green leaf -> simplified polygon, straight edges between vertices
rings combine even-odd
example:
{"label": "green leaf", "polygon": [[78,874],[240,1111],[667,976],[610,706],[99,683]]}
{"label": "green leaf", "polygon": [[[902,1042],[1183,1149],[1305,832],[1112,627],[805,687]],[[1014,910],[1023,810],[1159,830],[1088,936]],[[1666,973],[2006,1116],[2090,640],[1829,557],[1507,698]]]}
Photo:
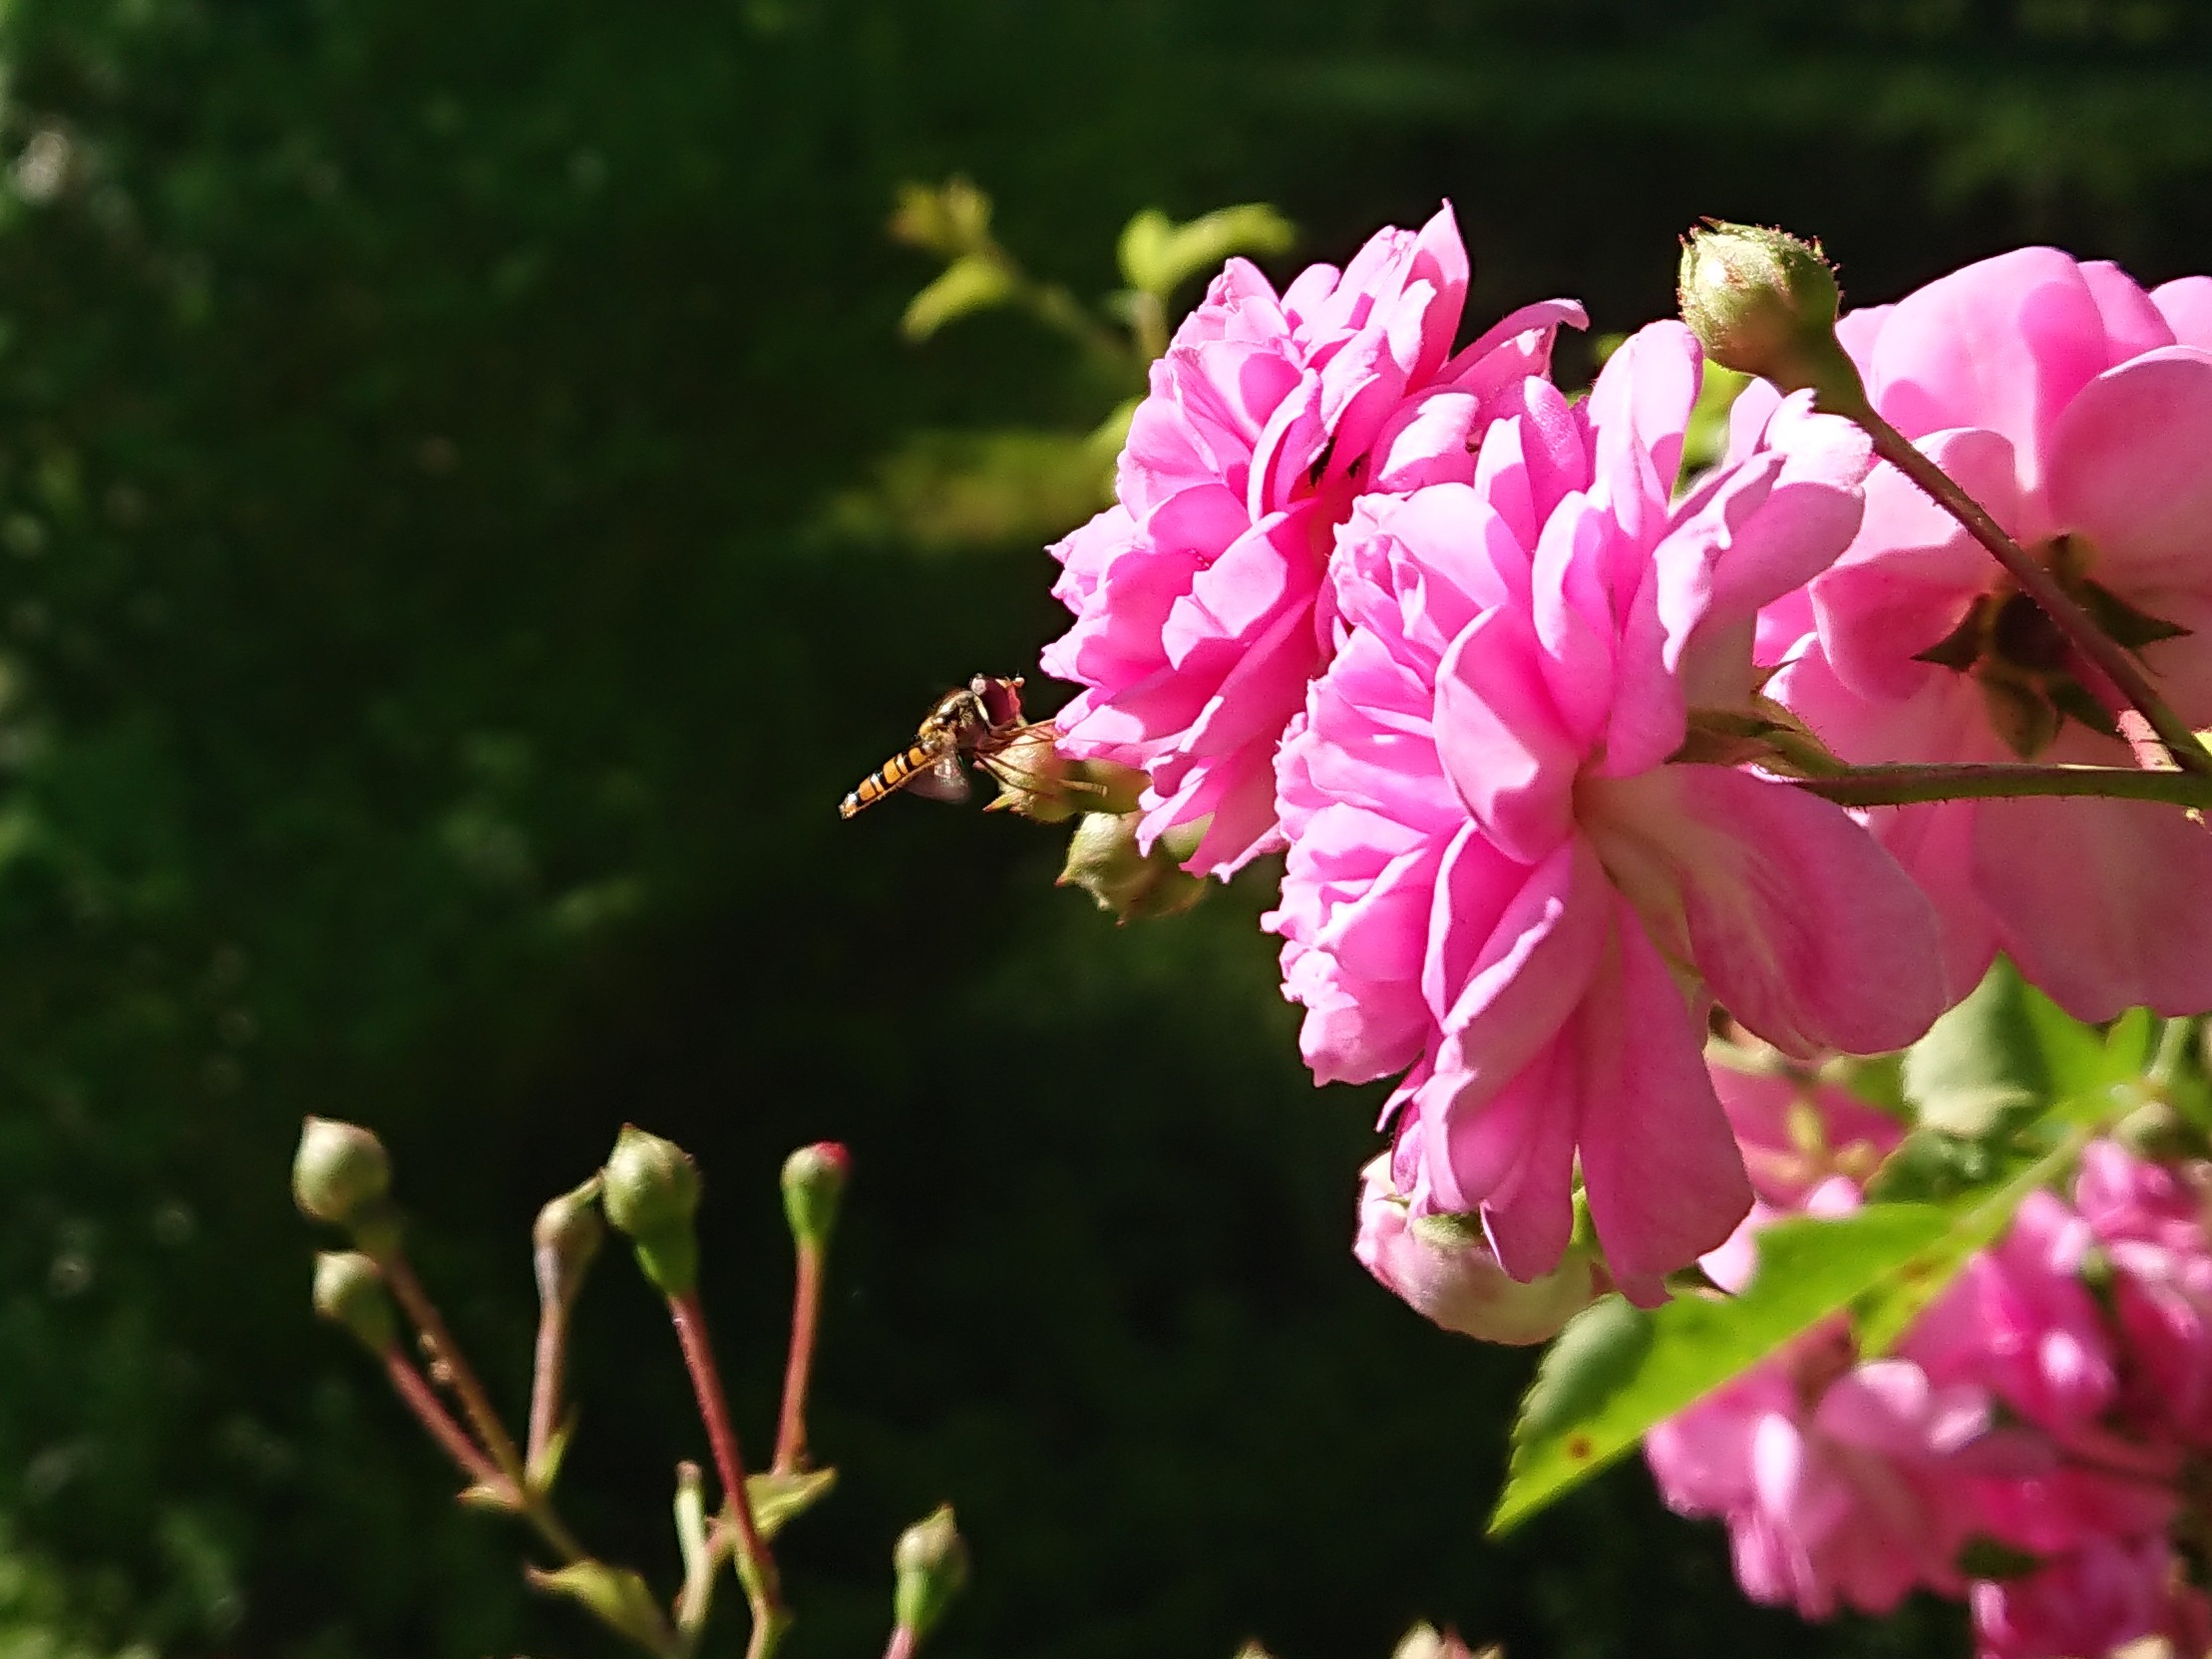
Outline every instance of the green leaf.
{"label": "green leaf", "polygon": [[2001,959],[1973,992],[1905,1053],[1903,1091],[1926,1127],[1955,1136],[1978,1139],[1998,1131],[2009,1117],[2050,1096],[2052,1083],[2045,1057],[2046,1042],[2064,1047],[2064,1033],[2044,1030],[2028,1007],[2026,987],[2010,963]]}
{"label": "green leaf", "polygon": [[874,464],[868,483],[835,497],[818,521],[823,532],[861,542],[893,539],[931,554],[1017,546],[1033,551],[1037,542],[1061,535],[1112,499],[1115,449],[1104,447],[1098,434],[1021,429],[969,432],[923,429],[909,433],[897,449]]}
{"label": "green leaf", "polygon": [[1549,1350],[1522,1409],[1506,1488],[1489,1527],[1500,1535],[1632,1450],[1647,1432],[1849,1304],[1941,1235],[1949,1219],[1940,1207],[1910,1204],[1877,1204],[1835,1219],[1792,1218],[1769,1227],[1758,1236],[1759,1268],[1744,1292],[1731,1298],[1685,1295],[1648,1313],[1611,1297],[1576,1318]]}
{"label": "green leaf", "polygon": [[553,1488],[576,1428],[577,1414],[571,1410],[556,1427],[526,1472],[526,1483],[534,1493],[549,1493]]}
{"label": "green leaf", "polygon": [[1997,1186],[1961,1196],[1948,1206],[1949,1224],[1941,1236],[1900,1264],[1896,1271],[1859,1301],[1854,1313],[1854,1329],[1862,1356],[1871,1359],[1890,1351],[1925,1307],[1951,1283],[1973,1254],[2001,1237],[2028,1194],[2064,1174],[2097,1126],[2096,1122],[2070,1122],[2057,1144]]}
{"label": "green leaf", "polygon": [[1727,447],[1731,407],[1750,377],[1708,361],[1704,366],[1699,393],[1684,430],[1680,469],[1685,479],[1718,462]]}
{"label": "green leaf", "polygon": [[526,1565],[525,1576],[538,1589],[569,1599],[590,1610],[605,1626],[655,1654],[669,1652],[674,1639],[657,1601],[641,1576],[632,1570],[586,1559],[550,1572]]}
{"label": "green leaf", "polygon": [[800,1473],[768,1472],[748,1477],[744,1485],[757,1526],[764,1538],[772,1538],[790,1521],[814,1505],[834,1488],[838,1474],[833,1467]]}
{"label": "green leaf", "polygon": [[2138,1007],[2126,1011],[2107,1028],[2104,1046],[2107,1068],[2117,1074],[2113,1081],[2145,1075],[2150,1068],[2156,1043],[2158,1023],[2147,1008]]}
{"label": "green leaf", "polygon": [[1234,253],[1273,254],[1287,251],[1296,237],[1293,226],[1272,204],[1248,203],[1219,209],[1179,226],[1157,209],[1146,209],[1131,217],[1123,231],[1117,252],[1122,273],[1132,289],[1164,300],[1181,284],[1195,275],[1214,270]]}
{"label": "green leaf", "polygon": [[910,302],[900,324],[904,337],[915,342],[924,341],[952,320],[1005,303],[1016,292],[1012,275],[1001,261],[981,252],[959,256]]}

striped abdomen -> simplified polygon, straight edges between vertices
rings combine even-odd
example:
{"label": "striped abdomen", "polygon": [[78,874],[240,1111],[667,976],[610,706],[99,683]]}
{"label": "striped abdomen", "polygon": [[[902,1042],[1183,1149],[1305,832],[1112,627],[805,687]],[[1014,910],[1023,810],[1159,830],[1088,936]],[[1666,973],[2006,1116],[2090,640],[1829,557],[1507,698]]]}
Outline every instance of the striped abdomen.
{"label": "striped abdomen", "polygon": [[907,785],[918,775],[935,767],[942,757],[943,751],[935,744],[918,741],[874,772],[845,797],[840,807],[841,818],[849,819]]}

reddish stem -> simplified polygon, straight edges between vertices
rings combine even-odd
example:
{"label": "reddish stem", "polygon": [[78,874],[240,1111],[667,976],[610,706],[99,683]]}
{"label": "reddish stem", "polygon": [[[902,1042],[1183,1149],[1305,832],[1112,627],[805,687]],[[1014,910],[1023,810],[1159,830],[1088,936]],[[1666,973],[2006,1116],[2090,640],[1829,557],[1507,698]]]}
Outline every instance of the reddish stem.
{"label": "reddish stem", "polygon": [[527,1489],[524,1466],[516,1448],[483,1387],[468,1364],[403,1253],[396,1248],[373,1258],[398,1302],[428,1342],[450,1378],[453,1389],[480,1442],[498,1468],[519,1493]]}
{"label": "reddish stem", "polygon": [[805,1412],[819,1322],[822,1276],[822,1251],[818,1243],[803,1241],[798,1247],[791,1334],[773,1468],[779,1473],[795,1473],[805,1468],[808,1460]]}
{"label": "reddish stem", "polygon": [[885,1651],[884,1659],[912,1659],[917,1647],[916,1633],[911,1625],[899,1624],[895,1628]]}
{"label": "reddish stem", "polygon": [[668,1298],[671,1317],[725,1493],[724,1508],[736,1530],[740,1555],[750,1568],[759,1593],[755,1621],[756,1635],[783,1611],[775,1565],[752,1513],[744,1469],[705,1326],[704,1315],[695,1290]]}
{"label": "reddish stem", "polygon": [[1869,406],[1850,412],[1871,437],[1876,453],[1899,469],[1988,548],[2025,592],[2110,684],[2107,690],[2142,716],[2178,768],[2195,773],[2212,773],[2212,759],[2192,730],[2159,699],[2137,662],[2089,616],[2044,566],[2016,542],[1979,502]]}
{"label": "reddish stem", "polygon": [[2069,673],[2113,719],[2138,768],[2146,771],[2175,770],[2177,763],[2169,755],[2148,718],[2130,702],[2104,671],[2077,647],[2070,654]]}
{"label": "reddish stem", "polygon": [[536,1471],[559,1428],[567,1330],[567,1309],[555,1299],[544,1303],[536,1343],[532,1401],[528,1437],[528,1470]]}
{"label": "reddish stem", "polygon": [[399,1397],[431,1436],[473,1482],[496,1490],[506,1485],[501,1474],[453,1420],[427,1380],[396,1345],[382,1355],[385,1368]]}

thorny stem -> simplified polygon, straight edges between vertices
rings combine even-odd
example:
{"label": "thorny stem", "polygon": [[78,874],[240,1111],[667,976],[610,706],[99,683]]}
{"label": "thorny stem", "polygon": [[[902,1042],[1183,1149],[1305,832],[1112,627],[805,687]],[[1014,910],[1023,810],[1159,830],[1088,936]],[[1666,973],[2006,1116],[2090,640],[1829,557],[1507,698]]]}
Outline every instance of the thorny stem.
{"label": "thorny stem", "polygon": [[792,1474],[804,1469],[808,1461],[805,1412],[819,1320],[823,1258],[820,1244],[804,1240],[798,1245],[791,1334],[773,1467],[778,1474]]}
{"label": "thorny stem", "polygon": [[2045,568],[2014,540],[1979,502],[1865,402],[1846,412],[1871,435],[1876,453],[1899,469],[1981,541],[1998,559],[2010,575],[2133,709],[2140,712],[2177,767],[2201,777],[2212,777],[2212,757],[2190,728],[2156,695],[2135,659],[2097,624]]}
{"label": "thorny stem", "polygon": [[2212,809],[2212,776],[2171,770],[2149,771],[2115,767],[2009,764],[1859,766],[1833,775],[1789,780],[1796,788],[1847,807],[1892,806],[1951,800],[2038,797],[2093,797],[2160,802],[2185,808]]}
{"label": "thorny stem", "polygon": [[739,1561],[753,1611],[753,1625],[747,1659],[764,1659],[778,1638],[787,1619],[775,1562],[759,1530],[750,1502],[745,1473],[707,1333],[702,1309],[695,1290],[668,1297],[670,1314],[724,1492],[724,1513],[736,1532]]}
{"label": "thorny stem", "polygon": [[383,1364],[397,1394],[416,1419],[473,1483],[499,1491],[504,1485],[503,1476],[453,1420],[427,1380],[396,1345],[382,1354]]}

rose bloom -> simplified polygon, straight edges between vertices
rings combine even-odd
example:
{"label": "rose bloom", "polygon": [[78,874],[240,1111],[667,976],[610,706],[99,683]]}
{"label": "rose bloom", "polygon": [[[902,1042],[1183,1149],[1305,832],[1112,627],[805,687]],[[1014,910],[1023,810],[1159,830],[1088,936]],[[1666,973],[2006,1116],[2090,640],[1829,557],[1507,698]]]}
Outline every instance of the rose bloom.
{"label": "rose bloom", "polygon": [[1791,1054],[1899,1048],[1923,1032],[1947,1002],[1933,915],[1909,879],[1846,813],[1789,785],[1728,766],[1678,762],[1697,710],[1745,711],[1755,690],[1750,638],[1757,609],[1826,566],[1856,530],[1867,448],[1853,427],[1794,405],[1767,450],[1672,497],[1701,358],[1683,327],[1648,327],[1616,353],[1583,404],[1534,379],[1481,439],[1475,478],[1359,504],[1340,536],[1327,602],[1336,647],[1279,761],[1281,814],[1290,838],[1281,905],[1267,923],[1285,936],[1286,993],[1308,1008],[1301,1044],[1318,1080],[1368,1080],[1403,1069],[1393,1182],[1418,1210],[1480,1211],[1498,1261],[1523,1280],[1551,1272],[1568,1243],[1578,1168],[1610,1271],[1633,1296],[1659,1298],[1661,1277],[1723,1241],[1752,1196],[1702,1056],[1705,1013],[1714,995],[1744,1027]]}
{"label": "rose bloom", "polygon": [[1171,827],[1207,821],[1190,868],[1224,874],[1281,843],[1274,806],[1274,750],[1327,654],[1315,607],[1337,527],[1361,496],[1473,473],[1472,441],[1489,409],[1525,377],[1545,373],[1556,327],[1585,320],[1574,302],[1551,301],[1519,310],[1454,355],[1470,267],[1448,205],[1418,232],[1389,228],[1372,237],[1344,269],[1312,265],[1280,295],[1252,263],[1232,259],[1151,370],[1149,394],[1136,410],[1117,472],[1117,501],[1052,549],[1064,568],[1054,592],[1076,615],[1072,628],[1043,653],[1045,671],[1084,688],[1057,716],[1065,754],[1114,761],[1147,772],[1143,845]]}
{"label": "rose bloom", "polygon": [[[2147,293],[2115,266],[2030,247],[1968,266],[1889,306],[1845,314],[1838,330],[1877,410],[1971,493],[2145,667],[2152,685],[2192,728],[2212,725],[2212,279],[2193,277]],[[1850,763],[2133,763],[2075,650],[1968,532],[1895,469],[1883,464],[1867,479],[1865,522],[1845,555],[1761,617],[1761,661],[1782,665],[1769,690]],[[1928,891],[1942,914],[1953,984],[1971,987],[2000,950],[2076,1018],[2100,1022],[2138,1004],[2172,1016],[2212,1007],[2212,831],[2172,806],[2116,800],[2043,798],[1933,803],[1874,810],[1871,827]],[[1749,453],[1777,398],[1755,384],[1734,411],[1732,453]]]}

